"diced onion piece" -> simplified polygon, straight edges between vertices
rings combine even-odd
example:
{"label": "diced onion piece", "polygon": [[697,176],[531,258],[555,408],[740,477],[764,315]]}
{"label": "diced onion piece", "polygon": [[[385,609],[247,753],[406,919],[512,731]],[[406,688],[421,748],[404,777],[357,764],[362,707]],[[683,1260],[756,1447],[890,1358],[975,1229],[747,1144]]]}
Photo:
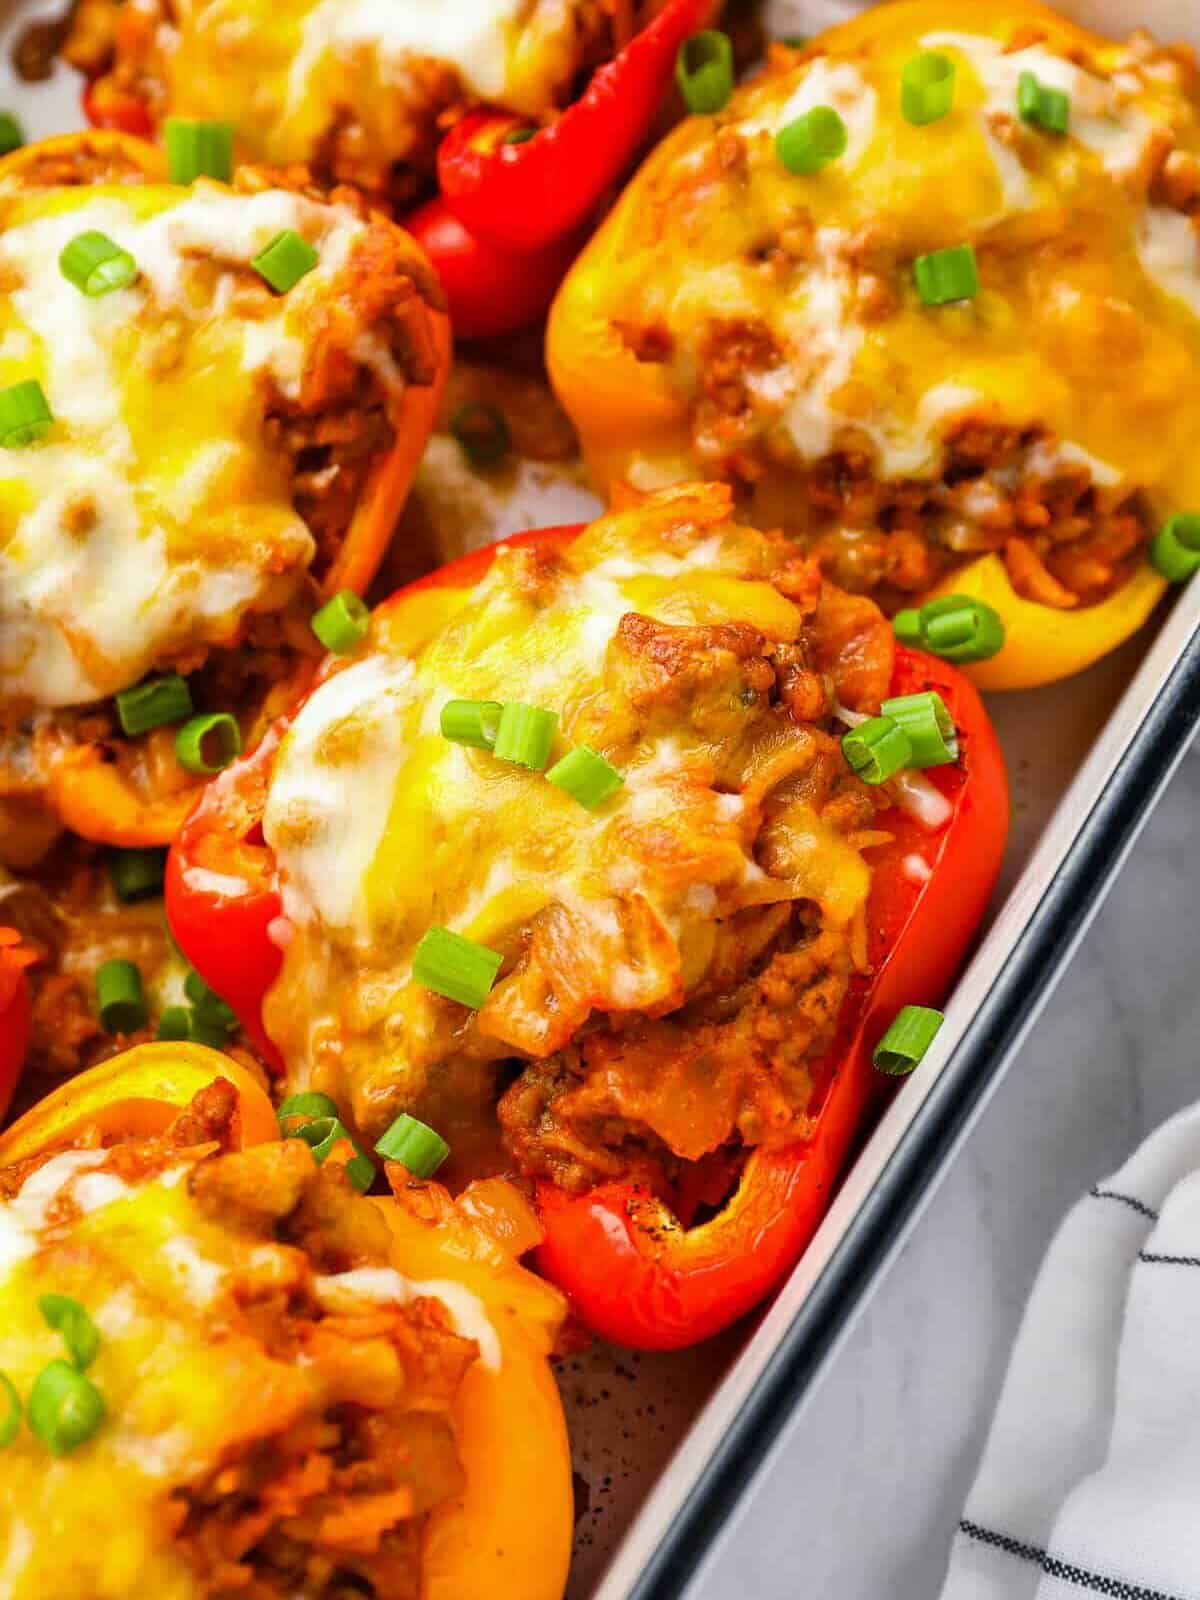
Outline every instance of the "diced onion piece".
{"label": "diced onion piece", "polygon": [[941,119],[949,113],[953,100],[956,70],[952,59],[938,52],[923,52],[906,61],[901,74],[901,109],[906,120],[913,125],[923,126]]}
{"label": "diced onion piece", "polygon": [[350,589],[339,592],[323,605],[311,618],[311,628],[323,646],[333,654],[349,654],[366,637],[369,627],[369,611],[362,598]]}
{"label": "diced onion piece", "polygon": [[190,690],[185,679],[176,672],[147,679],[132,688],[118,693],[115,698],[117,712],[123,731],[130,736],[136,736],[156,728],[181,722],[192,714],[193,706]]}
{"label": "diced onion piece", "polygon": [[413,980],[419,985],[474,1010],[480,1007],[490,992],[503,959],[501,954],[443,927],[432,927],[426,931],[416,949],[413,964]]}
{"label": "diced onion piece", "polygon": [[230,765],[242,751],[241,731],[236,719],[230,713],[209,713],[193,717],[181,727],[175,736],[175,752],[180,765],[193,775],[212,775]]}
{"label": "diced onion piece", "polygon": [[933,307],[970,300],[978,295],[980,287],[977,263],[974,250],[970,245],[961,245],[933,252],[917,257],[914,263],[914,279],[923,304]]}
{"label": "diced onion piece", "polygon": [[203,120],[167,117],[164,127],[169,179],[173,184],[187,185],[197,177],[206,176],[227,183],[232,179],[233,124],[227,121]]}
{"label": "diced onion piece", "polygon": [[580,745],[567,753],[546,774],[548,781],[567,792],[588,810],[595,810],[624,785],[623,775],[588,745]]}
{"label": "diced onion piece", "polygon": [[875,1048],[873,1055],[873,1064],[878,1071],[890,1076],[903,1076],[912,1072],[925,1054],[944,1021],[943,1013],[931,1008],[909,1005],[899,1012]]}
{"label": "diced onion piece", "polygon": [[450,1146],[433,1129],[418,1119],[403,1112],[394,1120],[375,1146],[376,1152],[387,1160],[400,1163],[417,1178],[430,1179],[450,1154]]}
{"label": "diced onion piece", "polygon": [[841,744],[846,760],[858,777],[868,784],[881,784],[911,763],[911,745],[905,732],[891,718],[880,716],[864,722],[843,736]]}
{"label": "diced onion piece", "polygon": [[718,30],[703,30],[684,40],[677,54],[675,71],[677,87],[689,112],[702,115],[715,113],[723,109],[731,96],[734,84],[734,61],[732,43],[726,34]]}
{"label": "diced onion piece", "polygon": [[95,981],[98,1011],[102,1027],[111,1034],[131,1034],[144,1026],[148,1016],[140,971],[132,962],[120,958],[104,962],[97,970]]}
{"label": "diced onion piece", "polygon": [[783,166],[796,175],[813,176],[845,153],[848,142],[848,134],[842,118],[833,107],[818,104],[788,124],[777,133],[775,141],[776,154]]}
{"label": "diced onion piece", "polygon": [[958,744],[955,726],[943,699],[935,690],[890,698],[881,704],[881,714],[897,723],[907,736],[913,752],[909,766],[919,769],[951,763],[958,759]]}

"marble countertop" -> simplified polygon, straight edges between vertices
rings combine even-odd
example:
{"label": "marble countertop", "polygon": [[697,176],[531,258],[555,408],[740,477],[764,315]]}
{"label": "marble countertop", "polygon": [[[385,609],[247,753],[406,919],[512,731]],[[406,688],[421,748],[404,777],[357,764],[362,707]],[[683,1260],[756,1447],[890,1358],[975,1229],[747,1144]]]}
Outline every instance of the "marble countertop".
{"label": "marble countertop", "polygon": [[804,1407],[792,1418],[749,1494],[686,1593],[694,1600],[937,1600],[951,1538],[977,1462],[1020,1316],[1049,1238],[1077,1196],[1113,1169],[1159,1122],[1200,1095],[1200,987],[1196,975],[1191,853],[1200,803],[1200,748],[1193,748],[1178,771],[1056,992],[922,1220]]}

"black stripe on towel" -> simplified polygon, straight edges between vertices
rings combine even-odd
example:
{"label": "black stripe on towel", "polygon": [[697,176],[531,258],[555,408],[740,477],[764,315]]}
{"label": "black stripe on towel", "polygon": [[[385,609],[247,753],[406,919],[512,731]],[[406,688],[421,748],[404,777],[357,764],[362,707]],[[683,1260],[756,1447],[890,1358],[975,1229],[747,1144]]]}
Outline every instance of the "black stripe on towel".
{"label": "black stripe on towel", "polygon": [[1200,1257],[1156,1253],[1145,1251],[1139,1251],[1138,1260],[1147,1264],[1162,1264],[1193,1267],[1200,1267]]}
{"label": "black stripe on towel", "polygon": [[1045,1551],[963,1518],[959,1525],[960,1533],[971,1540],[1000,1550],[1021,1560],[1039,1565],[1045,1574],[1114,1600],[1182,1600],[1166,1592],[1132,1584],[1081,1568],[1052,1556]]}
{"label": "black stripe on towel", "polygon": [[1155,1222],[1159,1221],[1159,1214],[1136,1197],[1116,1191],[1094,1187],[1090,1191],[1091,1198],[1113,1201],[1124,1205],[1151,1221]]}

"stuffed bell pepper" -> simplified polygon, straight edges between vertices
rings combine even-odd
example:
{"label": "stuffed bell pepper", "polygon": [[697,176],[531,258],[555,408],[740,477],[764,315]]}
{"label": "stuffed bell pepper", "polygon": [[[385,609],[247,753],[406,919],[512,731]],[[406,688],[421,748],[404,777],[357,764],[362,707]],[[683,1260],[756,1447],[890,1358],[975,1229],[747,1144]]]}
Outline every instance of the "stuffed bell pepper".
{"label": "stuffed bell pepper", "polygon": [[467,1190],[459,1200],[391,1165],[391,1198],[367,1198],[341,1147],[284,1137],[264,1093],[217,1053],[185,1044],[138,1048],[73,1082],[0,1136],[0,1545],[9,1600],[66,1595],[118,1600],[139,1592],[167,1600],[361,1596],[387,1600],[562,1600],[572,1529],[571,1476],[563,1420],[547,1357],[562,1317],[561,1296],[520,1266],[516,1257],[539,1233],[526,1201],[499,1181]]}
{"label": "stuffed bell pepper", "polygon": [[458,334],[472,338],[507,332],[539,319],[580,242],[580,228],[646,141],[670,92],[680,46],[718,13],[720,0],[396,0],[373,6],[353,0],[171,0],[84,0],[65,48],[67,57],[90,76],[84,108],[95,122],[145,133],[179,118],[224,121],[243,160],[306,164],[324,182],[348,182],[395,209],[426,200],[407,220],[442,276]]}
{"label": "stuffed bell pepper", "polygon": [[730,481],[746,514],[763,526],[781,525],[819,558],[834,581],[895,611],[949,589],[987,604],[1004,624],[1005,646],[971,671],[984,688],[1025,687],[1073,673],[1117,646],[1145,620],[1165,583],[1200,566],[1200,82],[1192,53],[1135,36],[1123,46],[1087,33],[1028,0],[897,0],[795,49],[773,46],[765,72],[671,133],[646,162],[568,277],[552,311],[548,347],[551,378],[579,430],[595,478],[647,487],[699,474]]}
{"label": "stuffed bell pepper", "polygon": [[[89,840],[129,848],[169,841],[201,785],[292,700],[326,646],[345,632],[382,555],[435,417],[449,357],[448,327],[432,271],[409,237],[343,192],[328,200],[264,171],[243,169],[235,186],[207,177],[170,184],[155,149],[123,135],[93,132],[22,149],[0,162],[0,658],[0,862],[17,869],[37,863],[63,827]],[[189,150],[172,154],[176,177],[228,169],[228,155],[199,134]]]}
{"label": "stuffed bell pepper", "polygon": [[901,647],[872,601],[841,592],[786,541],[733,523],[727,487],[679,486],[580,528],[539,531],[461,559],[378,607],[358,647],[324,664],[316,687],[249,758],[224,772],[198,803],[167,860],[167,912],[180,948],[282,1072],[285,1092],[328,1095],[365,1152],[429,1129],[449,1184],[506,1172],[535,1185],[546,1236],[539,1260],[593,1330],[631,1346],[682,1346],[712,1333],[760,1299],[801,1253],[880,1084],[871,1055],[904,1008],[935,1008],[973,935],[999,866],[1008,818],[1002,757],[976,692],[952,666]]}

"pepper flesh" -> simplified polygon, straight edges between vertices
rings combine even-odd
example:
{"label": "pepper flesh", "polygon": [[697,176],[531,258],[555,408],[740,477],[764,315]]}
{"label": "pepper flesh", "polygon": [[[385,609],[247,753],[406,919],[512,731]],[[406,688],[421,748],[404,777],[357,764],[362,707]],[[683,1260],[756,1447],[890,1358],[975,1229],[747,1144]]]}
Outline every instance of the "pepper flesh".
{"label": "pepper flesh", "polygon": [[714,0],[670,0],[614,59],[596,70],[581,98],[530,139],[506,144],[505,135],[528,124],[521,117],[484,109],[470,113],[450,130],[438,150],[438,178],[442,196],[470,234],[502,249],[528,252],[568,235],[581,224],[628,165],[651,131],[655,116],[671,84],[677,53],[687,37],[708,25],[720,7]]}
{"label": "pepper flesh", "polygon": [[0,1118],[5,1114],[24,1064],[31,1026],[31,998],[26,969],[35,959],[33,953],[22,947],[18,934],[11,928],[0,926]]}
{"label": "pepper flesh", "polygon": [[[420,1600],[561,1600],[571,1552],[574,1514],[570,1456],[562,1410],[548,1358],[564,1314],[560,1295],[523,1268],[503,1242],[506,1234],[528,1237],[532,1223],[521,1195],[489,1185],[488,1210],[495,1219],[498,1207],[511,1213],[485,1228],[475,1219],[468,1190],[458,1204],[438,1185],[417,1183],[399,1166],[387,1169],[397,1198],[376,1200],[392,1231],[396,1265],[410,1280],[454,1285],[479,1300],[498,1338],[499,1367],[474,1362],[464,1379],[456,1407],[456,1439],[467,1482],[462,1493],[433,1512],[424,1538]],[[238,1089],[241,1144],[261,1143],[281,1137],[274,1111],[262,1091],[235,1061],[203,1046],[165,1043],[140,1046],[86,1072],[33,1108],[0,1139],[0,1166],[32,1159],[89,1134],[109,1143],[154,1137],[164,1132],[200,1090],[220,1076]]]}
{"label": "pepper flesh", "polygon": [[959,730],[962,761],[924,773],[952,808],[949,820],[933,834],[899,809],[881,814],[876,824],[894,837],[871,850],[872,884],[867,906],[870,977],[856,979],[844,1004],[834,1045],[817,1075],[810,1115],[817,1119],[812,1139],[790,1148],[751,1151],[732,1199],[711,1221],[686,1229],[662,1200],[635,1184],[609,1183],[577,1197],[541,1184],[537,1201],[547,1236],[538,1254],[541,1269],[567,1293],[574,1311],[595,1333],[616,1343],[644,1349],[679,1349],[718,1332],[760,1301],[797,1261],[828,1208],[836,1182],[869,1111],[887,1090],[870,1060],[875,1045],[902,1006],[940,1004],[978,926],[998,874],[1007,837],[1008,795],[1004,764],[994,732],[974,688],[949,664],[899,647],[892,689],[895,695],[937,690]]}

